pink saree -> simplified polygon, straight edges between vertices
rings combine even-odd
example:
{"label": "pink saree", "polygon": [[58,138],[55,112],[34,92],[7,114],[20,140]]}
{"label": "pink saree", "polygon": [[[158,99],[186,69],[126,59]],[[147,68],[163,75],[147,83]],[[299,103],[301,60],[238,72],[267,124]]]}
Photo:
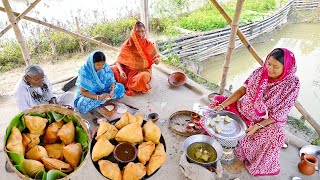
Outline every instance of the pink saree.
{"label": "pink saree", "polygon": [[[250,174],[254,176],[277,175],[280,171],[279,157],[281,148],[285,142],[285,128],[287,116],[290,110],[294,104],[298,96],[300,85],[299,80],[295,73],[297,69],[293,53],[284,48],[280,48],[284,51],[284,72],[279,78],[274,80],[268,79],[267,62],[269,55],[267,57],[263,67],[256,69],[245,82],[246,90],[246,94],[235,103],[228,107],[231,111],[237,114],[244,119],[247,125],[252,125],[260,122],[266,119],[271,119],[275,122],[262,129],[258,130],[253,137],[246,137],[240,140],[234,151],[238,159],[245,162],[245,165]],[[226,98],[224,98],[217,96],[218,103],[222,103]]]}

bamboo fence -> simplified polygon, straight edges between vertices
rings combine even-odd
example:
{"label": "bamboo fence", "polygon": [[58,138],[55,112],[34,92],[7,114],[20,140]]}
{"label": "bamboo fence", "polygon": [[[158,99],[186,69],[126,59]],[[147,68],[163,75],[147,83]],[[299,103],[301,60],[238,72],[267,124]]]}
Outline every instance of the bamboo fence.
{"label": "bamboo fence", "polygon": [[[228,42],[231,30],[228,26],[227,28],[189,35],[183,36],[174,40],[168,41],[161,41],[156,43],[162,55],[167,55],[173,52],[177,54],[182,61],[186,60],[191,61],[202,62],[214,57],[215,56],[220,54],[225,53],[228,47]],[[242,32],[242,36],[247,37],[247,40],[251,40],[260,35],[264,33],[270,32],[283,24],[287,22],[288,15],[291,9],[310,9],[319,7],[320,2],[315,0],[309,1],[295,0],[297,1],[290,1],[283,7],[276,12],[265,19],[259,22],[251,23],[239,26],[240,32]],[[236,37],[235,48],[241,47],[242,43],[240,39]],[[243,44],[248,48],[250,47],[246,44]],[[239,29],[237,34],[239,35]]]}

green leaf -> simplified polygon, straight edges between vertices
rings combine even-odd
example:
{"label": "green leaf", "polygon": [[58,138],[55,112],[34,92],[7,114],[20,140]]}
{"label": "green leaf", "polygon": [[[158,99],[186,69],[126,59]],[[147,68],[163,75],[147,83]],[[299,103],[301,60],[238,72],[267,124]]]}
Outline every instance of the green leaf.
{"label": "green leaf", "polygon": [[[17,115],[13,118],[6,131],[5,138],[5,145],[6,143],[6,142],[11,132],[12,127],[15,126],[21,131],[22,131],[26,128],[25,127],[24,119],[21,117],[25,114],[23,113],[21,113]],[[22,118],[23,120],[21,120]]]}
{"label": "green leaf", "polygon": [[77,126],[76,127],[75,141],[81,144],[83,149],[86,150],[87,150],[88,146],[88,136],[85,130]]}
{"label": "green leaf", "polygon": [[18,165],[13,166],[19,171],[21,171],[22,165],[22,163]]}
{"label": "green leaf", "polygon": [[47,115],[44,113],[38,114],[40,113],[30,113],[27,115],[32,116],[36,116],[44,118],[46,118]]}
{"label": "green leaf", "polygon": [[56,170],[49,170],[47,173],[47,175],[46,180],[54,180],[68,176],[60,171]]}
{"label": "green leaf", "polygon": [[47,175],[46,171],[42,170],[40,171],[36,174],[36,175],[34,179],[38,179],[41,180],[39,179],[46,180],[47,176]]}
{"label": "green leaf", "polygon": [[55,112],[52,112],[52,115],[55,121],[59,122],[60,121],[66,116]]}
{"label": "green leaf", "polygon": [[23,160],[24,160],[24,156],[21,154],[15,152],[11,152],[6,150],[9,156],[13,161],[15,165],[19,165],[22,164]]}
{"label": "green leaf", "polygon": [[72,120],[71,116],[64,116],[63,120],[66,124],[67,123],[71,120]]}
{"label": "green leaf", "polygon": [[51,124],[54,119],[52,112],[47,112],[47,115],[49,124]]}

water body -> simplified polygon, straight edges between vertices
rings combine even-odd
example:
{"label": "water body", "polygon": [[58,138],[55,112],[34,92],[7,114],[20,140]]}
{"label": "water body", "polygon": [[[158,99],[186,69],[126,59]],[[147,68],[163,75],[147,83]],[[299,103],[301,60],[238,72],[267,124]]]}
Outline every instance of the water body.
{"label": "water body", "polygon": [[[295,55],[298,69],[297,74],[300,80],[301,84],[300,94],[298,99],[300,102],[316,121],[320,123],[320,113],[319,109],[320,105],[320,30],[320,24],[288,24],[279,31],[270,36],[270,39],[262,43],[254,44],[254,47],[260,56],[264,59],[271,50],[277,47],[284,47],[291,50]],[[239,88],[254,69],[260,66],[246,48],[240,48],[234,51],[229,70],[226,89],[231,85],[233,86],[233,91]],[[211,82],[220,84],[225,56],[221,55],[210,61],[205,64],[205,69],[201,75]],[[289,113],[297,118],[301,116],[299,112],[295,108]]]}

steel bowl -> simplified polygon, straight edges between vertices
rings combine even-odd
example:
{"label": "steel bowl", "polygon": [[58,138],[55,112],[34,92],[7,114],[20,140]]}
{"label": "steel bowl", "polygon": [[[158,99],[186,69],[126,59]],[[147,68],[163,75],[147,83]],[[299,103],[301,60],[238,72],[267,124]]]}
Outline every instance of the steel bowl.
{"label": "steel bowl", "polygon": [[[205,166],[209,166],[214,164],[215,162],[221,158],[223,150],[222,151],[222,147],[219,142],[215,139],[206,135],[198,134],[200,135],[194,135],[187,138],[183,143],[183,149],[187,157],[190,161],[195,163],[198,164]],[[216,160],[212,162],[206,163],[198,162],[194,160],[190,157],[189,157],[187,152],[188,148],[191,144],[196,143],[196,142],[200,142],[209,144],[210,145],[216,150],[217,156]]]}

